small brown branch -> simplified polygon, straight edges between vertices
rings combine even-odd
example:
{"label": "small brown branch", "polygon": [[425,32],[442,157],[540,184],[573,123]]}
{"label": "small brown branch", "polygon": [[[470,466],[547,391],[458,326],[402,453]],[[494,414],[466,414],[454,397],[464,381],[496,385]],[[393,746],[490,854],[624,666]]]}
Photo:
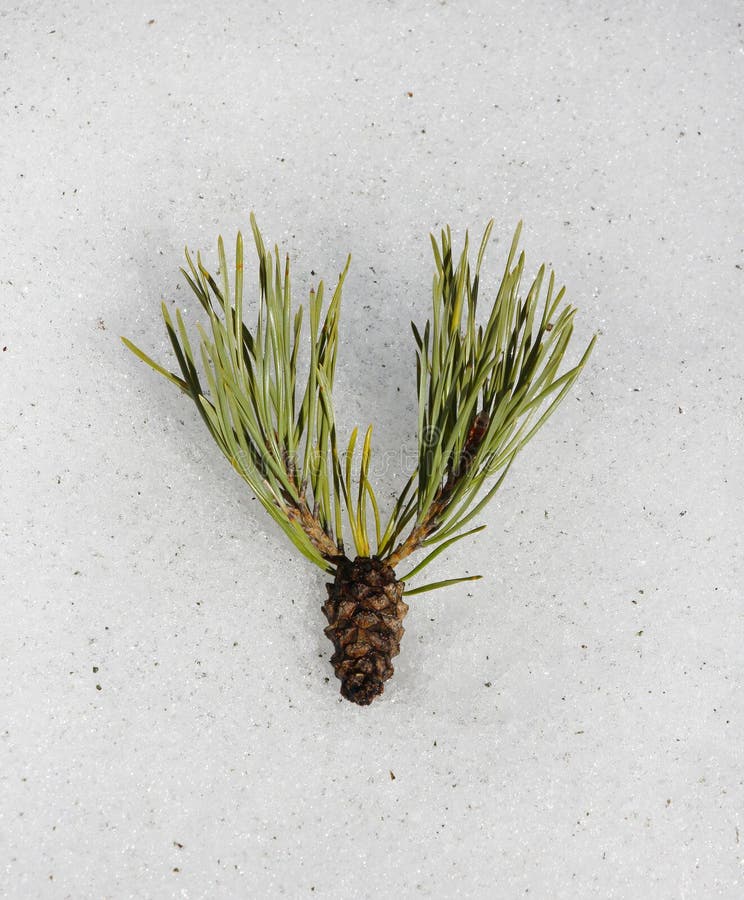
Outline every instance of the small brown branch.
{"label": "small brown branch", "polygon": [[334,541],[325,531],[318,520],[309,509],[303,496],[299,501],[290,501],[286,510],[288,517],[291,521],[298,521],[313,545],[325,559],[332,561],[338,559],[342,554]]}
{"label": "small brown branch", "polygon": [[405,558],[420,548],[422,544],[439,526],[439,518],[448,505],[452,496],[459,485],[469,472],[484,438],[490,422],[490,416],[483,410],[474,419],[471,425],[462,451],[456,464],[448,466],[446,482],[438,490],[423,520],[414,527],[406,539],[400,543],[384,561],[393,568]]}
{"label": "small brown branch", "polygon": [[391,568],[395,568],[402,560],[420,548],[423,542],[438,526],[437,519],[446,506],[447,500],[446,494],[449,477],[447,483],[437,493],[423,520],[413,527],[407,538],[401,542],[397,546],[384,560]]}
{"label": "small brown branch", "polygon": [[287,491],[283,491],[284,511],[290,521],[298,521],[313,545],[325,559],[332,561],[337,560],[343,556],[343,550],[338,547],[333,539],[332,534],[322,527],[317,517],[318,505],[316,501],[311,512],[307,504],[306,495],[307,484],[305,480],[298,486],[297,470],[295,460],[284,447],[282,450],[284,466],[289,482],[298,494],[297,499]]}

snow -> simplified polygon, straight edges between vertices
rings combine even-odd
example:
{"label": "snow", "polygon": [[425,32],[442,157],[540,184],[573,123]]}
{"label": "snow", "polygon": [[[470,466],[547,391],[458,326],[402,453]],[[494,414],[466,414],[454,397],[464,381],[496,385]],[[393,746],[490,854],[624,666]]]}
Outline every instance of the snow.
{"label": "snow", "polygon": [[[41,3],[0,9],[0,197],[1,591],[3,600],[0,771],[0,891],[10,898],[237,897],[741,898],[744,708],[741,682],[744,473],[741,333],[744,254],[741,231],[743,31],[734,2],[400,2],[101,3]],[[193,405],[125,350],[120,334],[174,367],[159,308],[161,297],[199,317],[179,270],[185,243],[215,268],[217,234],[230,246],[254,209],[266,238],[292,254],[294,294],[301,298],[322,275],[331,284],[352,252],[344,296],[336,404],[341,434],[373,421],[378,493],[387,510],[407,475],[416,424],[411,320],[428,315],[432,266],[428,233],[450,223],[458,243],[496,218],[480,296],[493,295],[515,223],[523,218],[528,274],[546,260],[578,309],[573,359],[597,331],[595,352],[570,397],[520,457],[502,490],[480,519],[489,528],[437,558],[426,580],[482,572],[480,581],[413,598],[394,678],[370,708],[341,701],[323,628],[324,577],[298,555],[214,447]]]}

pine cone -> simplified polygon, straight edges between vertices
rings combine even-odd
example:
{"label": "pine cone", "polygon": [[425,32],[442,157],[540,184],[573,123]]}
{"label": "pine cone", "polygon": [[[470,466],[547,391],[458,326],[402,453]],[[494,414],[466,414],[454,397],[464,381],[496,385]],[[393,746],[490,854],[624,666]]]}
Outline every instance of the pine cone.
{"label": "pine cone", "polygon": [[330,624],[325,629],[325,633],[335,646],[335,652],[331,659],[336,675],[342,682],[341,693],[345,698],[360,705],[367,705],[384,690],[383,683],[392,676],[394,670],[391,660],[400,651],[400,641],[404,632],[402,622],[409,608],[402,598],[404,583],[396,579],[394,569],[375,557],[357,557],[353,562],[345,558],[338,564],[334,583],[327,586],[329,596],[322,609]]}

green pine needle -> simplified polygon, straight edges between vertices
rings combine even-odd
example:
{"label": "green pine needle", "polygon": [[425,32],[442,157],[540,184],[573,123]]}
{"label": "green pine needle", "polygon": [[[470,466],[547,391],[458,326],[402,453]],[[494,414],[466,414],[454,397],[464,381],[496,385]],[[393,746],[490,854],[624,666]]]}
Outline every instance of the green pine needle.
{"label": "green pine needle", "polygon": [[404,596],[410,596],[427,592],[450,586],[464,582],[480,580],[483,576],[479,575],[475,575],[443,580],[441,581],[430,583],[414,588],[404,590]]}

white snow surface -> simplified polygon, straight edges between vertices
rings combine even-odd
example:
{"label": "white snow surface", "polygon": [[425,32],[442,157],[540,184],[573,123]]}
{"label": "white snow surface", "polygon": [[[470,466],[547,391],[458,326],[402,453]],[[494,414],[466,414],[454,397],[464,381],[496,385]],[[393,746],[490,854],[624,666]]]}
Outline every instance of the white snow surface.
{"label": "white snow surface", "polygon": [[[696,898],[744,896],[743,354],[742,110],[744,15],[734,0],[607,2],[360,0],[353,2],[11,2],[0,6],[0,460],[0,896],[24,898]],[[495,291],[516,221],[523,218],[528,275],[549,262],[578,312],[570,358],[597,332],[596,350],[571,395],[517,461],[499,495],[478,520],[489,528],[437,558],[425,581],[481,572],[483,580],[412,598],[400,657],[383,697],[365,709],[340,700],[323,627],[324,576],[294,550],[212,443],[192,403],[123,348],[121,334],[175,368],[160,312],[161,298],[195,324],[199,307],[179,272],[185,243],[216,269],[216,237],[224,234],[229,252],[253,209],[267,240],[291,254],[297,299],[322,277],[333,285],[349,251],[354,256],[344,295],[336,403],[341,436],[373,422],[378,496],[387,512],[408,473],[416,429],[414,352],[408,321],[428,316],[433,268],[428,233],[450,223],[459,247],[467,227],[476,243],[490,216],[496,223],[482,281],[482,302]],[[245,277],[255,304],[255,257],[250,253]]]}

